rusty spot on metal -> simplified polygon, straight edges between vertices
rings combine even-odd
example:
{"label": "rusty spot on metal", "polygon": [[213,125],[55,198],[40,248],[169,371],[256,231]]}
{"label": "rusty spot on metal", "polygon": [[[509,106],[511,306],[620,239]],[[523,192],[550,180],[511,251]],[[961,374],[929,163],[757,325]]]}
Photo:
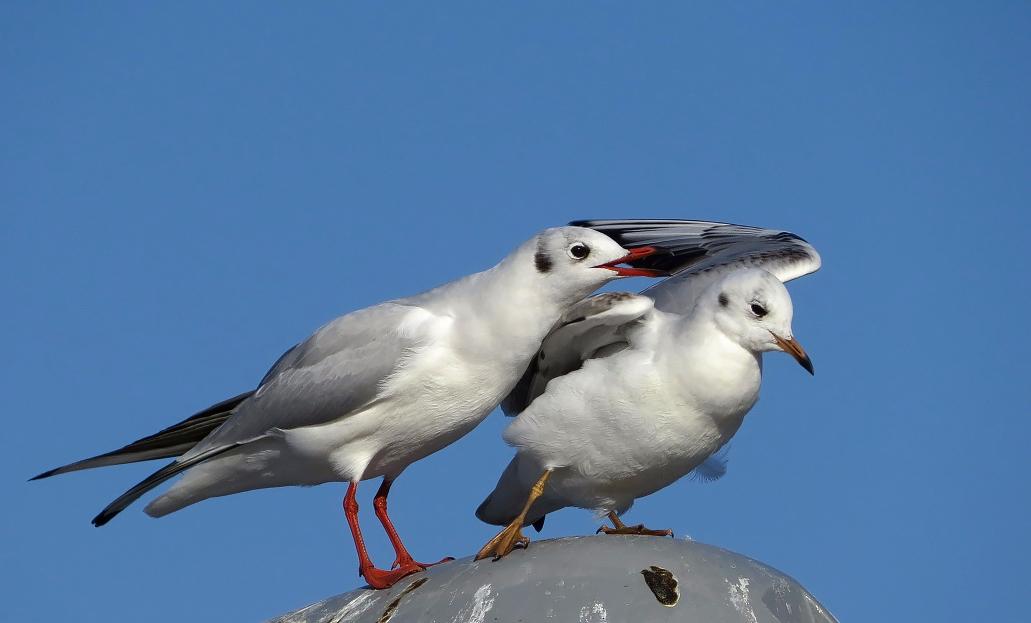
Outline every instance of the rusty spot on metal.
{"label": "rusty spot on metal", "polygon": [[426,583],[429,579],[424,577],[410,584],[403,590],[389,603],[376,623],[387,623],[396,612],[403,597]]}
{"label": "rusty spot on metal", "polygon": [[672,572],[654,565],[649,568],[641,571],[647,586],[652,592],[660,604],[667,607],[674,607],[678,603],[680,595],[678,589],[678,583]]}

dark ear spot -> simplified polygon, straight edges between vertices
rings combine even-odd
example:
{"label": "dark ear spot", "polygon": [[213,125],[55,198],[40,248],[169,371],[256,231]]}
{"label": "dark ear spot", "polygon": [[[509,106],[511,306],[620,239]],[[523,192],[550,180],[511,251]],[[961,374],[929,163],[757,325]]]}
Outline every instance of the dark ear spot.
{"label": "dark ear spot", "polygon": [[543,249],[541,244],[538,244],[537,250],[534,256],[534,261],[537,271],[543,274],[549,272],[552,267],[552,261],[548,254]]}
{"label": "dark ear spot", "polygon": [[718,297],[718,301],[721,307],[727,307],[729,303],[729,300],[726,294],[721,292]]}

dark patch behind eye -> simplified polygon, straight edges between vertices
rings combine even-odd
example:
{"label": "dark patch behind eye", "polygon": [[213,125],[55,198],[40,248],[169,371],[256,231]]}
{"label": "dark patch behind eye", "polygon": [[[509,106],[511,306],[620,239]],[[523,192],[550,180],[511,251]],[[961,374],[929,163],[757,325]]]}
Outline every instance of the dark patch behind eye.
{"label": "dark patch behind eye", "polygon": [[538,247],[534,257],[534,263],[538,272],[544,274],[550,271],[553,264],[550,257],[543,248],[542,244],[538,243]]}
{"label": "dark patch behind eye", "polygon": [[721,292],[718,297],[719,304],[723,307],[727,307],[729,303],[729,300],[726,294]]}

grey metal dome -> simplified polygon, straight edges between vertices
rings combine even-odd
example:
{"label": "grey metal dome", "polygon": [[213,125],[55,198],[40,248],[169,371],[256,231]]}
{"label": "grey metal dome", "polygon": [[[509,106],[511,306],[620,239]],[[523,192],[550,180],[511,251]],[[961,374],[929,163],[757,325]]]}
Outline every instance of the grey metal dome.
{"label": "grey metal dome", "polygon": [[433,567],[422,573],[409,576],[388,590],[376,591],[365,587],[331,598],[275,619],[273,623],[406,623],[415,621],[449,623],[531,623],[547,621],[586,623],[702,622],[707,623],[837,623],[833,616],[793,579],[755,560],[715,547],[695,542],[658,537],[602,535],[537,541],[497,562],[467,558]]}

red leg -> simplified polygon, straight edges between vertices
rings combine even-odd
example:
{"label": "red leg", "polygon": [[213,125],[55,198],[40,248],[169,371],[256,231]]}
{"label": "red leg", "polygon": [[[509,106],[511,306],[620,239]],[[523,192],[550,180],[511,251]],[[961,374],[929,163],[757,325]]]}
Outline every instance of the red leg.
{"label": "red leg", "polygon": [[414,561],[401,540],[388,515],[387,508],[387,496],[392,484],[391,480],[384,478],[374,498],[374,510],[395,550],[397,556],[391,568],[404,568],[409,565],[415,565],[422,568],[454,560],[452,557],[446,557],[436,563],[421,563]]}
{"label": "red leg", "polygon": [[364,577],[370,586],[375,589],[381,589],[388,588],[401,579],[409,575],[423,570],[425,568],[412,564],[407,566],[403,565],[398,569],[393,571],[387,571],[376,568],[369,557],[358,523],[358,506],[355,496],[357,488],[357,483],[351,481],[343,502],[344,512],[352,534],[359,559],[359,574]]}

